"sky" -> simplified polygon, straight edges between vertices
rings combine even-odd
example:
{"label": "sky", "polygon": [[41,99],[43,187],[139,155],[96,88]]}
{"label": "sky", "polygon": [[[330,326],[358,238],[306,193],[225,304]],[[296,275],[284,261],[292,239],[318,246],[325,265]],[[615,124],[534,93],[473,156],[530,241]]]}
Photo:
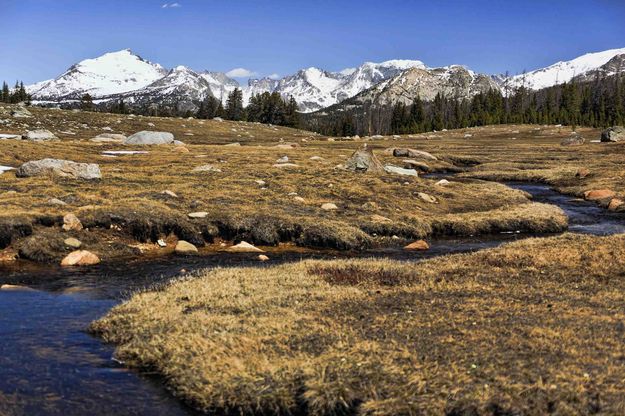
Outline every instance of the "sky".
{"label": "sky", "polygon": [[0,80],[22,80],[27,84],[56,77],[74,63],[112,51],[128,48],[146,59],[169,68],[184,65],[196,70],[223,71],[240,78],[289,75],[302,68],[314,66],[331,71],[357,66],[366,61],[378,62],[391,59],[417,59],[431,67],[460,64],[482,73],[519,73],[546,66],[561,60],[568,60],[585,53],[625,47],[625,0],[540,0],[469,0],[374,0],[243,1],[221,0],[46,0],[0,0],[3,31],[0,37]]}

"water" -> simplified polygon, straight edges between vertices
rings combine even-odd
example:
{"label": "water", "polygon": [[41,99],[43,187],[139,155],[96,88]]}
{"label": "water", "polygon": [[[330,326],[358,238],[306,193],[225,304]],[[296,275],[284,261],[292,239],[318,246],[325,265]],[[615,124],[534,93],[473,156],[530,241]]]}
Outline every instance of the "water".
{"label": "water", "polygon": [[[190,271],[208,267],[260,266],[253,254],[219,254],[189,258],[171,257],[113,265],[100,265],[86,269],[36,265],[24,262],[0,266],[0,283],[23,284],[39,290],[0,290],[0,415],[139,415],[194,415],[194,411],[186,407],[167,392],[160,378],[125,369],[112,359],[113,347],[102,343],[85,332],[85,328],[132,291],[166,281],[179,274],[183,268]],[[271,261],[268,265],[308,258],[387,257],[408,262],[449,253],[479,250],[530,236],[518,233],[503,233],[486,236],[436,239],[431,241],[431,249],[426,252],[408,252],[395,247],[356,253],[302,250],[289,252],[281,251],[270,252]],[[591,203],[561,195],[541,184],[511,183],[507,185],[530,192],[536,201],[559,205],[569,216],[571,231],[602,235],[625,232],[625,215],[608,212]]]}

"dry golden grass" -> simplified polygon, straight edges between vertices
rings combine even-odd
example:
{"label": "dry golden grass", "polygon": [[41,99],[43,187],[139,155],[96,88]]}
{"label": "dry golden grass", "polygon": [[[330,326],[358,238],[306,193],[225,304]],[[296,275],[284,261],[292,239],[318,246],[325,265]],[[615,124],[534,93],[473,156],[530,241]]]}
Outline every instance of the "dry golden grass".
{"label": "dry golden grass", "polygon": [[[26,161],[49,157],[101,164],[102,181],[86,182],[49,177],[17,178],[11,171],[0,175],[0,223],[4,224],[18,216],[35,224],[34,235],[49,234],[42,223],[58,231],[61,216],[72,211],[89,226],[90,231],[75,232],[73,236],[92,243],[85,247],[107,259],[129,254],[127,246],[155,240],[173,233],[175,238],[190,239],[199,246],[217,237],[235,241],[244,239],[257,245],[273,245],[283,242],[293,242],[303,246],[358,249],[376,244],[376,236],[398,236],[408,239],[423,238],[435,232],[476,233],[522,228],[528,231],[557,231],[565,226],[558,209],[531,205],[527,194],[496,183],[473,180],[455,181],[449,186],[436,186],[437,180],[389,175],[358,174],[337,169],[363,141],[332,141],[308,132],[260,124],[130,116],[32,108],[33,118],[12,121],[1,129],[3,133],[22,133],[31,128],[48,128],[62,138],[60,142],[38,143],[0,139],[0,165],[17,166]],[[429,150],[441,158],[438,162],[426,161],[433,170],[467,170],[466,166],[483,159],[483,154],[472,154],[474,150],[486,151],[485,141],[473,142],[456,138],[462,132],[445,132],[430,140],[406,136],[399,140],[386,139],[369,143],[383,162],[401,166],[403,158],[395,158],[384,149],[400,146]],[[145,129],[171,131],[177,138],[187,142],[188,153],[179,153],[174,146],[129,146],[93,143],[89,139],[104,131],[103,127],[111,127],[115,133],[130,133]],[[13,247],[30,259],[56,261],[64,254],[55,249],[43,256],[29,254],[33,241],[24,242],[22,234],[13,234]],[[114,158],[102,156],[102,150],[148,150],[148,155],[133,155]],[[501,154],[504,145],[499,137],[493,137],[491,157],[514,157],[516,148]],[[276,160],[285,155],[299,168],[274,168]],[[187,220],[186,214],[197,211],[209,211],[208,219],[200,221]],[[193,172],[193,168],[210,163],[222,172]],[[416,196],[421,192],[434,196],[437,203],[424,202]],[[325,202],[334,202],[340,209],[330,212],[320,209]],[[48,201],[52,198],[63,199],[67,206],[52,206]],[[297,147],[289,149],[275,147],[286,142],[296,143]],[[381,223],[372,219],[374,214],[391,220]],[[164,190],[174,191],[178,198],[164,196]],[[243,143],[240,147],[223,146],[233,142]],[[9,117],[6,109],[0,117]],[[322,160],[310,160],[317,155]]]}
{"label": "dry golden grass", "polygon": [[91,330],[118,346],[115,355],[129,365],[154,370],[163,375],[173,392],[201,410],[237,414],[276,413],[396,415],[401,414],[497,415],[593,414],[622,415],[625,411],[625,236],[595,237],[566,234],[559,237],[526,240],[478,253],[448,256],[413,264],[379,260],[311,261],[268,268],[215,269],[168,285],[159,290],[137,294],[91,326]]}

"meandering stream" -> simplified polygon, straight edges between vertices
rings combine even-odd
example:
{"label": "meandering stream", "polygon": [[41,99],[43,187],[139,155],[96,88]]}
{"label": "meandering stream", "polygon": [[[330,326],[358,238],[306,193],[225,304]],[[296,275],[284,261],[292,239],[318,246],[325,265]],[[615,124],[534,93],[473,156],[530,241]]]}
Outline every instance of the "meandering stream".
{"label": "meandering stream", "polygon": [[[64,269],[55,266],[43,268],[29,263],[20,263],[0,266],[0,283],[26,284],[39,290],[0,290],[0,415],[6,415],[155,415],[191,415],[195,413],[170,395],[162,385],[159,378],[125,369],[112,359],[113,347],[102,343],[84,331],[90,322],[104,314],[129,292],[170,278],[180,273],[181,267],[189,271],[208,267],[259,264],[253,255],[214,254],[210,256],[189,258],[169,257],[149,262],[135,261],[119,265],[103,265],[87,269]],[[306,258],[367,257],[373,256],[407,260],[413,260],[456,252],[465,252],[496,246],[504,242],[531,236],[517,233],[461,238],[444,238],[431,240],[431,250],[421,253],[407,252],[400,249],[382,249],[360,253],[339,253],[327,251],[290,253],[278,252],[271,254],[272,264]],[[625,232],[625,215],[611,213],[590,203],[559,194],[545,185],[509,182],[509,186],[530,192],[536,201],[559,205],[569,216],[569,231],[601,235]]]}

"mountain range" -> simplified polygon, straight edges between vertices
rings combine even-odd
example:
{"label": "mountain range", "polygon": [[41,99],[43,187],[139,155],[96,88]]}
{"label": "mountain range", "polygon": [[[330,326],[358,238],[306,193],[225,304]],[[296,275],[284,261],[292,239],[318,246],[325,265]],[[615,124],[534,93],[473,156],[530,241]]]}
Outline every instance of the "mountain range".
{"label": "mountain range", "polygon": [[536,90],[577,79],[587,80],[600,75],[610,75],[625,71],[625,48],[586,54],[569,61],[556,63],[548,67],[509,77],[476,73],[461,65],[432,68],[417,60],[392,60],[379,63],[367,62],[357,67],[335,72],[310,67],[279,79],[268,78],[250,79],[245,87],[222,72],[196,71],[181,65],[167,71],[163,66],[144,59],[127,49],[84,60],[70,67],[56,78],[27,86],[27,90],[32,96],[35,103],[48,104],[74,102],[88,92],[99,103],[121,99],[130,104],[144,105],[157,104],[173,104],[193,110],[199,101],[211,96],[225,102],[228,94],[236,88],[242,88],[245,104],[252,94],[276,91],[284,97],[294,96],[301,112],[313,112],[347,100],[356,105],[367,102],[380,105],[403,101],[408,104],[418,97],[430,102],[438,92],[457,98],[467,98],[490,89],[496,89],[505,93],[521,86]]}

